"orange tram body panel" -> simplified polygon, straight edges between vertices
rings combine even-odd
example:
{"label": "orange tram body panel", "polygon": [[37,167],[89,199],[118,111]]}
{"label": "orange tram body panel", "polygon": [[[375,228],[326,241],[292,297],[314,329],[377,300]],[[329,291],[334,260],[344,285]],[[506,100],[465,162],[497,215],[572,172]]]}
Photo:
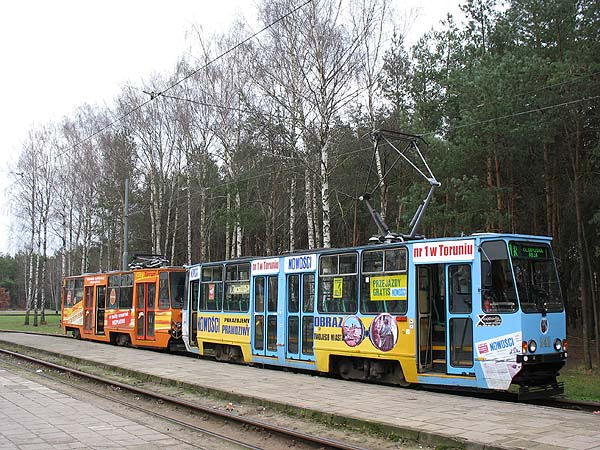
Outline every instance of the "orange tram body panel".
{"label": "orange tram body panel", "polygon": [[72,333],[76,338],[137,347],[146,347],[166,349],[185,349],[181,336],[182,311],[185,283],[185,269],[178,267],[162,267],[150,269],[136,269],[129,271],[85,274],[76,276],[65,277],[63,283],[61,309],[61,326],[65,334]]}

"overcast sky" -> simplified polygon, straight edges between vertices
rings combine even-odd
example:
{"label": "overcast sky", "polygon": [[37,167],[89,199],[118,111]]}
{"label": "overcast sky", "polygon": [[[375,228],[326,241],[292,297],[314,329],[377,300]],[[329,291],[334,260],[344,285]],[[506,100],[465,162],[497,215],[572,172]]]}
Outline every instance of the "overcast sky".
{"label": "overcast sky", "polygon": [[[153,73],[171,73],[177,60],[189,47],[190,35],[194,28],[200,26],[208,32],[225,30],[235,17],[244,16],[252,20],[256,14],[256,0],[222,0],[218,2],[202,0],[105,0],[101,2],[74,0],[19,0],[0,2],[0,84],[2,91],[0,98],[0,253],[14,253],[21,245],[13,240],[10,231],[11,220],[6,191],[15,177],[8,172],[18,158],[20,150],[29,130],[36,126],[59,121],[65,116],[70,116],[77,107],[85,103],[109,106],[124,84],[143,87],[141,82]],[[429,0],[397,0],[394,6],[399,15],[410,9],[417,9],[418,16],[411,29],[412,41],[438,23],[449,12],[458,14],[457,0]]]}

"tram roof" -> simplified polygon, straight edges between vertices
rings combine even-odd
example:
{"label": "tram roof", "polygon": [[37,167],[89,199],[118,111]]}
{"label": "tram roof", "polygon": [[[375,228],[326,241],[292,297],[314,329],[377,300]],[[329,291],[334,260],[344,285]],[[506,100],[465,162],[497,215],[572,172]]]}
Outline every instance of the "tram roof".
{"label": "tram roof", "polygon": [[401,242],[373,244],[369,244],[353,247],[342,247],[328,248],[306,249],[267,256],[250,256],[237,258],[226,260],[208,261],[195,263],[190,265],[185,265],[186,269],[208,265],[230,263],[243,263],[255,260],[261,260],[292,256],[297,256],[313,254],[321,254],[350,252],[358,250],[366,250],[395,247],[399,245],[404,245],[409,247],[415,244],[423,243],[455,241],[475,239],[479,241],[482,240],[501,239],[506,240],[510,239],[536,241],[552,241],[551,237],[545,236],[521,234],[499,233],[474,233],[470,235],[449,237],[420,239],[412,240]]}

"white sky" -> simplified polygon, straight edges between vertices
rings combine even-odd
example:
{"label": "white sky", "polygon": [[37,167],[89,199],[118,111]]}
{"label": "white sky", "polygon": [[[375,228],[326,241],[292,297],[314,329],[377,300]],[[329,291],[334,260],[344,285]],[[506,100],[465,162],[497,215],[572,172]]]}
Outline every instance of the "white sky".
{"label": "white sky", "polygon": [[[106,0],[102,1],[60,0],[8,0],[0,3],[0,85],[2,92],[0,99],[0,253],[13,253],[22,246],[12,235],[10,228],[12,220],[6,191],[15,177],[8,171],[18,158],[21,146],[30,130],[35,126],[59,121],[84,103],[110,105],[124,84],[143,87],[141,82],[153,73],[169,74],[180,56],[186,51],[190,41],[186,38],[196,25],[210,31],[226,30],[235,17],[242,15],[254,20],[257,0],[222,0],[218,2],[206,0]],[[397,0],[394,7],[399,14],[413,8],[418,8],[418,18],[411,30],[414,36],[418,36],[437,24],[449,12],[458,15],[457,0]]]}

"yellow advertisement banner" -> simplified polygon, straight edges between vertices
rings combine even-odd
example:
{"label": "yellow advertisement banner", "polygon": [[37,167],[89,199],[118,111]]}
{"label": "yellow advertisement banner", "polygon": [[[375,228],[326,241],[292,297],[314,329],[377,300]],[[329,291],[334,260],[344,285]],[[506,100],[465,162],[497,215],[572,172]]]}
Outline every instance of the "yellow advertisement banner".
{"label": "yellow advertisement banner", "polygon": [[388,301],[407,300],[407,276],[404,274],[370,277],[370,297],[371,301]]}
{"label": "yellow advertisement banner", "polygon": [[334,278],[333,291],[333,298],[340,299],[343,297],[343,278]]}

